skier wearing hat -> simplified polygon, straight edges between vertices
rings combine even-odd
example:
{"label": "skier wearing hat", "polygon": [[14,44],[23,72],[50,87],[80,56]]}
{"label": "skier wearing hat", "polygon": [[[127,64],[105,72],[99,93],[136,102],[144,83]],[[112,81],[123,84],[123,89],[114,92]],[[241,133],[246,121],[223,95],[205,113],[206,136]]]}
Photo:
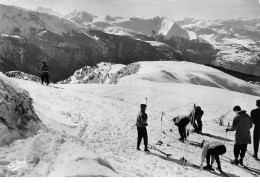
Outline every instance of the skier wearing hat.
{"label": "skier wearing hat", "polygon": [[204,112],[201,108],[200,106],[196,106],[194,110],[189,114],[189,117],[194,128],[194,132],[199,133],[203,132],[202,131],[202,121],[201,119],[204,113]]}
{"label": "skier wearing hat", "polygon": [[186,140],[187,136],[186,130],[186,126],[189,124],[190,120],[188,116],[180,116],[182,117],[177,117],[173,118],[173,121],[178,128],[179,133],[181,137],[179,140]]}
{"label": "skier wearing hat", "polygon": [[46,61],[44,61],[40,69],[40,72],[39,73],[41,77],[41,83],[44,84],[44,80],[46,80],[46,84],[49,85],[49,68]]}
{"label": "skier wearing hat", "polygon": [[[228,131],[236,131],[235,136],[234,153],[235,159],[231,161],[232,164],[239,165],[237,164],[243,165],[243,159],[247,150],[247,145],[250,144],[251,144],[251,137],[250,130],[252,127],[253,126],[252,121],[249,115],[243,110],[241,110],[240,106],[235,106],[233,109],[233,110],[236,114],[236,116],[234,118],[233,123],[231,127],[226,129],[226,133]],[[240,159],[238,161],[238,159],[240,155]]]}
{"label": "skier wearing hat", "polygon": [[[201,144],[201,146],[203,149],[201,156],[201,168],[203,165],[203,163],[206,157],[207,166],[203,167],[203,169],[213,171],[215,170],[212,167],[212,166],[213,165],[215,158],[218,166],[217,169],[221,172],[222,172],[221,165],[219,157],[219,155],[222,155],[226,153],[226,149],[225,145],[221,142],[215,141],[207,141],[203,140]],[[211,164],[210,161],[210,156],[211,158]]]}
{"label": "skier wearing hat", "polygon": [[253,135],[254,150],[254,154],[253,156],[257,161],[258,159],[258,155],[257,157],[259,147],[260,137],[260,100],[257,100],[256,103],[257,109],[252,110],[251,112],[251,116],[253,124],[255,125]]}
{"label": "skier wearing hat", "polygon": [[137,143],[137,150],[140,150],[140,145],[143,138],[144,140],[144,144],[145,148],[144,151],[149,152],[148,147],[148,138],[146,126],[148,126],[147,121],[148,117],[146,113],[146,107],[148,107],[144,104],[141,104],[141,109],[139,113],[138,113],[136,125],[137,127],[138,136]]}

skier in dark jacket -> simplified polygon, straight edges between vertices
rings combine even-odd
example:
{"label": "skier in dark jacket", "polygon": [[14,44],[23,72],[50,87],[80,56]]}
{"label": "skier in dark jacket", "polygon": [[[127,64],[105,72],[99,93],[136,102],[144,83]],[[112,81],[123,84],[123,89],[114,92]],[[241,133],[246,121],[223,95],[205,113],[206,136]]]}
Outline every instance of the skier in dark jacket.
{"label": "skier in dark jacket", "polygon": [[[203,169],[215,171],[214,170],[212,167],[212,163],[213,165],[215,158],[218,166],[217,170],[218,169],[221,173],[222,171],[222,170],[220,162],[219,155],[222,155],[226,153],[226,149],[225,145],[221,142],[215,141],[208,142],[208,141],[203,140],[201,144],[201,146],[203,149],[201,157],[201,168],[203,165],[203,163],[206,157],[207,166],[203,167]],[[210,161],[210,156],[211,158],[211,164]]]}
{"label": "skier in dark jacket", "polygon": [[49,68],[46,61],[44,61],[42,66],[41,66],[39,74],[40,74],[41,78],[41,83],[44,84],[44,79],[46,82],[48,86],[49,84]]}
{"label": "skier in dark jacket", "polygon": [[144,151],[149,152],[148,147],[148,138],[146,126],[148,126],[147,121],[148,117],[146,113],[146,107],[148,107],[144,104],[141,104],[141,111],[138,113],[136,125],[137,127],[138,136],[137,143],[137,150],[140,150],[140,146],[142,139],[144,139],[144,143],[145,147]]}
{"label": "skier in dark jacket", "polygon": [[[188,117],[189,117],[194,128],[194,132],[199,133],[203,132],[202,131],[202,121],[201,119],[204,113],[204,112],[201,108],[200,106],[196,106],[194,110],[190,113]],[[197,125],[196,123],[197,121]]]}
{"label": "skier in dark jacket", "polygon": [[[246,112],[241,110],[240,106],[235,106],[233,109],[233,110],[236,114],[236,116],[234,118],[233,123],[231,127],[226,129],[226,131],[236,131],[235,136],[234,153],[235,159],[231,161],[231,163],[236,165],[240,164],[243,165],[243,159],[245,156],[245,154],[247,149],[247,145],[250,144],[251,144],[251,137],[250,130],[252,127],[252,121],[250,117]],[[239,155],[240,155],[240,159],[238,160]]]}
{"label": "skier in dark jacket", "polygon": [[173,118],[173,121],[178,128],[179,133],[181,137],[179,140],[186,140],[187,136],[186,130],[186,126],[189,124],[190,120],[191,119],[187,116],[180,116],[182,117],[177,117]]}
{"label": "skier in dark jacket", "polygon": [[258,155],[257,157],[259,147],[260,135],[260,100],[258,100],[257,99],[256,104],[258,108],[251,111],[251,116],[253,124],[255,125],[253,135],[254,150],[254,154],[253,156],[257,161],[258,159]]}

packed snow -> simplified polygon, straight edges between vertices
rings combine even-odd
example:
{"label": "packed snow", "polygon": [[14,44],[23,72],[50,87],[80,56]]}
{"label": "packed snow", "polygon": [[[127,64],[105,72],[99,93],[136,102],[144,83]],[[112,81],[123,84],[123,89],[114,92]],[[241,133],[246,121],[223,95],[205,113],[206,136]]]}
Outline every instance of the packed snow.
{"label": "packed snow", "polygon": [[[253,95],[232,91],[231,88],[237,89],[249,85],[247,83],[210,68],[204,66],[183,62],[139,62],[140,69],[136,73],[120,78],[117,85],[99,84],[61,84],[46,86],[41,85],[34,82],[15,79],[19,86],[28,91],[33,99],[35,111],[43,123],[49,128],[48,132],[41,132],[36,136],[28,139],[16,141],[9,146],[5,147],[1,150],[0,165],[7,164],[10,158],[32,156],[32,163],[23,168],[19,169],[20,174],[13,174],[9,171],[2,171],[0,175],[7,176],[165,176],[169,177],[176,176],[223,176],[219,173],[214,174],[188,165],[184,166],[180,159],[184,156],[189,162],[199,165],[201,148],[179,142],[177,129],[170,120],[175,116],[189,113],[192,109],[194,103],[201,106],[205,113],[203,117],[203,131],[206,135],[191,134],[188,139],[201,144],[201,140],[218,140],[224,142],[226,126],[232,123],[233,113],[229,112],[224,120],[224,126],[219,126],[219,121],[222,115],[232,110],[234,105],[239,105],[248,112],[255,107],[255,100],[259,98]],[[148,124],[149,144],[155,145],[159,140],[163,141],[163,145],[157,147],[173,156],[167,158],[158,152],[153,150],[148,154],[136,150],[136,131],[135,122],[140,104],[145,102],[145,97],[148,97]],[[242,169],[229,163],[233,156],[234,133],[228,132],[226,139],[227,153],[221,159],[223,171],[229,176],[254,176]],[[212,87],[207,84],[187,81],[190,75],[210,80],[219,87]],[[260,164],[247,154],[244,161],[246,165],[259,170]],[[259,94],[260,87],[249,84],[253,91]],[[228,82],[216,82],[224,78]],[[252,152],[252,144],[247,149]],[[162,110],[165,114],[161,121]],[[161,133],[161,127],[165,133]],[[214,81],[213,77],[219,78]],[[212,77],[206,75],[211,73]],[[237,86],[233,87],[235,82]]]}

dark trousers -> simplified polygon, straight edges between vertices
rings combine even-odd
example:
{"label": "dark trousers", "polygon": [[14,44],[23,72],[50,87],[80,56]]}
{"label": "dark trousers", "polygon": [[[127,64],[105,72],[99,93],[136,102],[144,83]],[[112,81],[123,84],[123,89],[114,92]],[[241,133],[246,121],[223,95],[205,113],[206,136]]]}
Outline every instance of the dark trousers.
{"label": "dark trousers", "polygon": [[177,126],[178,126],[178,130],[180,135],[182,139],[186,139],[187,137],[186,131],[186,127],[189,123],[190,122],[189,118],[182,118],[184,119],[180,120]]}
{"label": "dark trousers", "polygon": [[197,125],[194,119],[194,121],[193,126],[196,132],[197,131],[202,131],[202,123],[201,119],[199,119],[195,120],[197,121]]}
{"label": "dark trousers", "polygon": [[257,130],[255,126],[254,131],[253,137],[254,149],[254,154],[257,155],[259,147],[260,137],[260,131],[258,128]]}
{"label": "dark trousers", "polygon": [[234,147],[234,153],[235,159],[239,159],[238,158],[240,154],[240,159],[243,159],[245,156],[247,148],[247,144],[235,144]]}
{"label": "dark trousers", "polygon": [[215,159],[217,163],[219,169],[221,169],[220,158],[219,160],[219,155],[222,155],[226,153],[226,147],[223,145],[219,145],[221,146],[217,146],[213,148],[209,149],[206,156],[207,166],[210,166],[210,156],[213,155],[215,156]]}
{"label": "dark trousers", "polygon": [[138,136],[137,143],[137,147],[138,149],[141,143],[142,139],[144,139],[144,144],[146,150],[148,147],[148,138],[147,131],[146,127],[142,127],[141,129],[141,127],[137,127]]}
{"label": "dark trousers", "polygon": [[187,135],[186,136],[186,131],[185,126],[178,126],[178,130],[181,137],[181,139],[184,139],[182,140],[186,139]]}
{"label": "dark trousers", "polygon": [[41,79],[42,85],[45,80],[48,86],[49,83],[49,73],[42,73],[41,75]]}

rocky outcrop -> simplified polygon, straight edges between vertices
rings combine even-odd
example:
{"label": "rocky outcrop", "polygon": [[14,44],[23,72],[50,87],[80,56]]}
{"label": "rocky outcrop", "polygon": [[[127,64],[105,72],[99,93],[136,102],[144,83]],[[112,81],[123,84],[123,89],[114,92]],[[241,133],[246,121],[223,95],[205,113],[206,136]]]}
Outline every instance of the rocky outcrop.
{"label": "rocky outcrop", "polygon": [[24,73],[20,71],[9,71],[11,72],[3,73],[7,76],[13,78],[21,79],[24,80],[36,82],[40,82],[40,78],[36,76]]}
{"label": "rocky outcrop", "polygon": [[32,100],[27,92],[19,88],[12,80],[0,73],[0,146],[8,144],[13,141],[12,140],[30,137],[35,135],[39,129],[45,128],[35,113],[32,103]]}

